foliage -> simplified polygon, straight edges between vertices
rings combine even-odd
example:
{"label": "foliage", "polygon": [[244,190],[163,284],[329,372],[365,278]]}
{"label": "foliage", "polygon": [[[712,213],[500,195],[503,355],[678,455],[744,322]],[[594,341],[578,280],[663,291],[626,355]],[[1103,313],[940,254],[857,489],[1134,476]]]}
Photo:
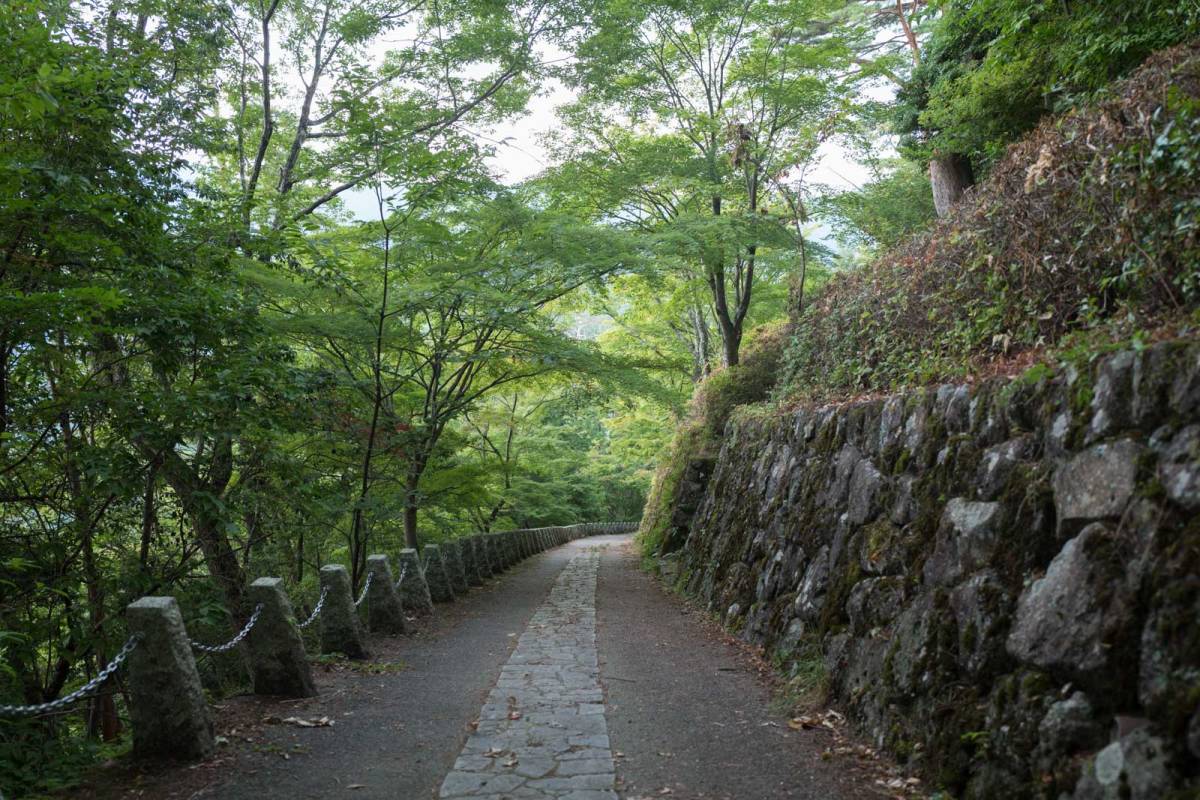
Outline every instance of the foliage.
{"label": "foliage", "polygon": [[1062,112],[1137,66],[1156,50],[1194,39],[1200,32],[1200,7],[1171,0],[1136,0],[1120,3],[1065,3],[1054,0],[985,0],[981,2],[943,0],[923,51],[921,62],[903,89],[897,113],[899,129],[910,134],[909,151],[923,158],[934,150],[968,154],[978,163],[988,164],[999,158],[1008,144],[1033,128],[1046,113]]}
{"label": "foliage", "polygon": [[715,459],[729,418],[739,408],[768,399],[775,382],[786,339],[786,325],[777,324],[756,330],[747,348],[746,356],[741,363],[715,372],[697,386],[686,415],[677,426],[674,437],[654,476],[638,532],[639,545],[644,553],[653,554],[670,545],[674,513],[677,506],[685,472],[694,461]]}
{"label": "foliage", "polygon": [[1067,333],[1131,315],[1143,326],[1197,306],[1197,206],[1193,189],[1199,176],[1196,146],[1200,125],[1200,50],[1191,46],[1159,53],[1101,103],[1042,124],[1037,131],[1012,148],[974,198],[933,229],[868,266],[836,277],[795,321],[778,396],[785,399],[880,391],[903,385],[952,378],[1025,349],[1055,344]]}

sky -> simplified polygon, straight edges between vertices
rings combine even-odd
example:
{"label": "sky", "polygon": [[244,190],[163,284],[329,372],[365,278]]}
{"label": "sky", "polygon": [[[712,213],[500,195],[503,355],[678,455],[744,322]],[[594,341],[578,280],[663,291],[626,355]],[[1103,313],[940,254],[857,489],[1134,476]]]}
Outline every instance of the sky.
{"label": "sky", "polygon": [[[496,152],[487,162],[504,184],[514,185],[532,177],[549,166],[551,159],[541,141],[543,135],[560,125],[556,112],[575,98],[575,93],[555,80],[530,100],[526,115],[489,127],[470,127],[465,130],[483,142],[495,146]],[[866,168],[852,159],[844,148],[830,141],[819,150],[819,164],[810,174],[811,182],[844,189],[857,188],[870,178]],[[373,220],[377,215],[374,195],[369,191],[362,191],[343,197],[347,206],[356,217]],[[816,239],[824,239],[825,228],[816,225]]]}

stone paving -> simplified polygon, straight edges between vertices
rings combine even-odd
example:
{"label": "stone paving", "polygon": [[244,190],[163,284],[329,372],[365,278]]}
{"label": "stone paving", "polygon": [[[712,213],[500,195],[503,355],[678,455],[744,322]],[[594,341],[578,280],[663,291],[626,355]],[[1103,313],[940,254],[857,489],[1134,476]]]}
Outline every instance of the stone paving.
{"label": "stone paving", "polygon": [[595,596],[599,551],[590,549],[573,558],[559,576],[546,602],[536,611],[505,666],[480,715],[479,723],[441,787],[439,798],[488,798],[492,800],[521,800],[525,798],[553,798],[561,800],[616,800],[614,763],[610,747],[599,675],[595,636]]}

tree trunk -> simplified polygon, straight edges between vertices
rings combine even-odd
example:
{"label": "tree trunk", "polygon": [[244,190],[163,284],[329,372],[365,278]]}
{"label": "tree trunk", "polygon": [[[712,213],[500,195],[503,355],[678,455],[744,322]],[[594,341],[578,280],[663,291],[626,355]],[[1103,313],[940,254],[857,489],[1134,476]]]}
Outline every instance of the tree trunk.
{"label": "tree trunk", "polygon": [[930,176],[934,203],[937,216],[944,217],[965,191],[973,185],[975,181],[970,161],[966,156],[959,154],[935,154],[930,163]]}
{"label": "tree trunk", "polygon": [[413,499],[406,499],[404,511],[404,530],[406,547],[416,549],[418,548],[417,527],[417,517],[418,509]]}

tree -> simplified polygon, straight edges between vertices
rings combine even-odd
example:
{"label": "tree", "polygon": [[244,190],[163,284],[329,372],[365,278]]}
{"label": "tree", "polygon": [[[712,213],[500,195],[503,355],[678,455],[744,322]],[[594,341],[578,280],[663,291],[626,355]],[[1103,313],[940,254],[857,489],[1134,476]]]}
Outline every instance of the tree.
{"label": "tree", "polygon": [[[772,236],[766,198],[792,170],[812,159],[833,128],[844,86],[839,70],[849,58],[843,40],[816,24],[834,5],[814,0],[784,3],[720,2],[683,7],[650,3],[634,16],[610,11],[577,52],[588,60],[575,77],[585,91],[582,104],[604,110],[602,115],[580,111],[575,114],[576,152],[609,152],[622,140],[594,123],[597,116],[619,114],[646,127],[643,135],[682,145],[689,151],[685,170],[669,172],[665,184],[656,172],[632,170],[624,153],[612,157],[628,189],[608,210],[643,223],[658,220],[676,245],[692,239],[692,264],[707,288],[709,306],[722,343],[722,362],[736,365],[747,317],[753,300],[761,245]],[[631,153],[635,158],[656,148],[640,147]]]}

